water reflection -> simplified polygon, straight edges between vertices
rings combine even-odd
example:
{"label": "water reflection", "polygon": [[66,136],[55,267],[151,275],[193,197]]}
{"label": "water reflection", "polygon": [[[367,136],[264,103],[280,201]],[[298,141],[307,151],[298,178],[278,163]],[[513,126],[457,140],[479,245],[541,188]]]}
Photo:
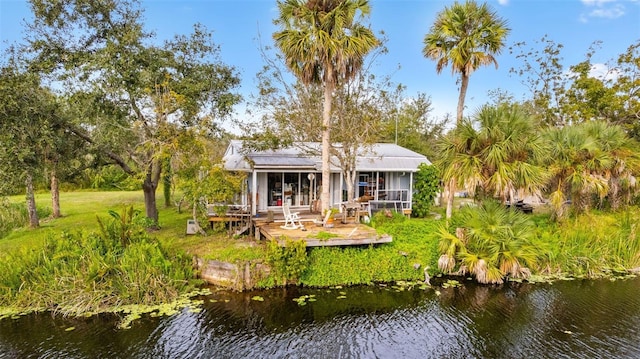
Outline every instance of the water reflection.
{"label": "water reflection", "polygon": [[[195,314],[186,310],[173,317],[142,319],[129,330],[117,330],[115,317],[103,316],[80,320],[54,319],[47,315],[35,315],[15,320],[0,320],[0,358],[247,358],[476,358],[561,357],[584,358],[602,357],[633,358],[640,357],[640,334],[636,329],[640,324],[640,278],[621,281],[574,281],[535,285],[509,284],[499,288],[468,284],[455,288],[405,289],[388,286],[374,286],[327,290],[297,288],[245,293],[218,291],[204,298],[203,310]],[[301,307],[294,299],[305,295],[316,299]],[[252,300],[259,295],[264,301]]]}

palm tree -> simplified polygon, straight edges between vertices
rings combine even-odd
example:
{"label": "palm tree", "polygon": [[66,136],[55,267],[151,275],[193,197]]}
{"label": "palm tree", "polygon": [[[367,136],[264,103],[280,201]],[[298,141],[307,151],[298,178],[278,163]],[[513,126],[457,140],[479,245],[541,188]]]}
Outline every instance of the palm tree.
{"label": "palm tree", "polygon": [[574,210],[583,211],[588,209],[593,196],[601,200],[608,198],[612,208],[617,209],[623,203],[628,203],[636,190],[636,176],[640,170],[639,157],[636,150],[638,144],[628,137],[620,126],[607,124],[601,121],[590,121],[580,124],[558,128],[553,128],[546,132],[545,137],[549,144],[550,151],[547,164],[551,174],[549,187],[551,191],[550,200],[554,210],[554,217],[561,218],[564,214],[564,204],[570,199]]}
{"label": "palm tree", "polygon": [[457,123],[462,122],[464,103],[470,74],[483,65],[495,64],[497,69],[498,63],[493,55],[499,54],[505,43],[506,37],[510,31],[505,20],[501,19],[495,12],[491,11],[486,3],[479,5],[474,1],[467,1],[462,3],[455,2],[451,7],[447,7],[437,15],[435,22],[424,39],[423,55],[428,58],[437,61],[436,69],[439,73],[451,63],[452,73],[460,73],[460,90],[457,108]]}
{"label": "palm tree", "polygon": [[[506,22],[490,9],[486,3],[479,5],[474,1],[467,1],[463,3],[455,2],[451,7],[447,7],[437,15],[436,19],[429,32],[425,35],[423,53],[424,57],[437,61],[436,70],[439,74],[444,68],[451,64],[452,73],[460,73],[460,90],[457,107],[456,118],[457,125],[462,123],[464,105],[470,74],[481,66],[493,63],[497,69],[498,64],[494,55],[499,54],[505,44],[505,40],[510,30]],[[448,194],[446,217],[450,219],[456,183],[453,179],[447,182]]]}
{"label": "palm tree", "polygon": [[617,210],[620,206],[629,204],[637,192],[636,177],[640,171],[640,153],[637,152],[638,144],[634,139],[629,137],[623,128],[619,125],[612,125],[602,121],[591,121],[584,124],[585,131],[595,139],[596,143],[600,144],[601,150],[607,152],[611,159],[609,167],[607,167],[602,175],[608,180],[608,185],[609,191],[607,195],[611,208]]}
{"label": "palm tree", "polygon": [[465,229],[457,229],[455,235],[449,232],[448,228],[441,226],[439,230],[439,249],[442,254],[438,262],[439,269],[446,273],[452,273],[454,268],[458,267],[458,273],[463,275],[470,274],[474,275],[479,283],[502,284],[507,277],[527,279],[531,273],[530,267],[537,267],[541,250],[536,243],[533,229],[534,225],[523,213],[508,210],[499,203],[492,201],[487,201],[477,208],[468,207],[460,213],[458,220]]}
{"label": "palm tree", "polygon": [[332,95],[339,82],[354,77],[362,66],[365,55],[378,46],[379,42],[371,30],[356,21],[356,16],[359,12],[362,18],[370,13],[369,0],[278,0],[279,17],[273,22],[281,27],[281,31],[277,31],[273,35],[276,45],[284,55],[288,68],[305,84],[324,84],[324,92],[322,126],[322,177],[323,181],[321,203],[323,211],[328,209],[329,201],[330,155],[330,140]]}
{"label": "palm tree", "polygon": [[498,197],[504,202],[513,200],[516,192],[528,194],[538,194],[546,182],[545,169],[535,164],[541,162],[543,155],[546,151],[545,143],[534,120],[518,105],[501,104],[496,106],[484,106],[477,111],[471,119],[466,119],[445,137],[440,144],[441,159],[438,164],[444,169],[443,176],[445,180],[454,180],[458,183],[463,183],[466,190],[471,193],[490,198]]}

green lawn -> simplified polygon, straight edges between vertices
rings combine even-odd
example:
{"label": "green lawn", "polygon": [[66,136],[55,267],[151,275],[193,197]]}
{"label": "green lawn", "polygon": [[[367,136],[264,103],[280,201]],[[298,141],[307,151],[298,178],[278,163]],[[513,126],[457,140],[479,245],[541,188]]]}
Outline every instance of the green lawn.
{"label": "green lawn", "polygon": [[[60,197],[60,204],[63,217],[55,219],[49,218],[43,218],[40,222],[40,228],[34,229],[25,228],[16,229],[6,237],[0,239],[0,253],[5,253],[22,248],[36,248],[41,245],[47,236],[54,236],[64,231],[98,231],[97,217],[107,218],[109,209],[120,213],[124,207],[132,205],[144,213],[143,191],[77,191],[75,192],[61,192]],[[176,207],[165,208],[162,191],[158,190],[157,202],[159,213],[160,230],[155,231],[150,234],[159,239],[165,248],[174,251],[184,251],[189,254],[206,258],[234,262],[238,260],[251,260],[263,257],[264,245],[258,245],[252,237],[245,237],[234,239],[229,238],[225,232],[213,232],[207,229],[207,235],[186,235],[186,221],[191,218],[191,208],[184,204],[180,214]],[[36,202],[38,207],[51,207],[50,193],[41,193],[36,195]],[[16,202],[24,201],[24,196],[14,196],[9,199]]]}
{"label": "green lawn", "polygon": [[[0,239],[0,253],[22,248],[31,248],[39,246],[47,236],[55,235],[63,231],[90,231],[97,230],[97,216],[107,218],[109,209],[120,213],[124,207],[132,205],[144,213],[143,191],[77,191],[75,192],[61,192],[60,197],[60,202],[62,217],[57,219],[47,218],[41,218],[40,227],[36,229],[22,228],[15,230],[5,238]],[[160,190],[158,198],[159,220],[161,229],[152,234],[169,247],[176,245],[197,249],[201,249],[205,236],[192,236],[186,237],[186,222],[191,216],[191,211],[183,208],[182,213],[178,213],[177,208],[164,208]],[[36,195],[37,207],[51,207],[50,193],[40,193]],[[24,196],[13,196],[9,200],[16,202],[24,201]]]}

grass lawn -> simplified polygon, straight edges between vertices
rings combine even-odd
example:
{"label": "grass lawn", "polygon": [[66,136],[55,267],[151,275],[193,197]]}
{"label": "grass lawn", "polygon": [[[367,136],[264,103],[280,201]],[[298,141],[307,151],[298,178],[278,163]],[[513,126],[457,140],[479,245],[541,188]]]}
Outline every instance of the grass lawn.
{"label": "grass lawn", "polygon": [[[0,253],[4,253],[22,248],[37,248],[47,236],[56,235],[61,232],[84,231],[89,232],[98,230],[97,217],[106,218],[110,209],[120,213],[124,207],[132,205],[144,213],[144,199],[142,191],[77,191],[75,192],[60,192],[60,204],[63,217],[55,219],[49,218],[42,218],[40,222],[40,228],[35,229],[23,228],[17,229],[4,238],[0,239]],[[162,192],[159,189],[157,201],[161,229],[151,234],[159,239],[168,250],[184,250],[190,254],[206,257],[217,256],[222,257],[214,259],[254,258],[257,254],[250,239],[230,239],[223,233],[209,233],[205,236],[199,235],[186,235],[186,221],[191,218],[190,208],[183,208],[180,214],[176,208],[164,208]],[[50,193],[40,193],[36,195],[37,207],[51,207]],[[16,202],[24,201],[24,196],[13,196],[9,200]]]}

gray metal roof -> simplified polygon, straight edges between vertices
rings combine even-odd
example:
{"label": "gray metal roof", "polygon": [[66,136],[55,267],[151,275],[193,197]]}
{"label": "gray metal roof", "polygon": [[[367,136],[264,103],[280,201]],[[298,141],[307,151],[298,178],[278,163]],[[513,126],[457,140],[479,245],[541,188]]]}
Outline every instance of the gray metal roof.
{"label": "gray metal roof", "polygon": [[[280,169],[321,170],[320,143],[300,143],[295,146],[283,149],[260,151],[247,154],[246,156],[242,154],[242,141],[231,141],[223,159],[225,163],[225,168],[229,170],[250,171],[254,169]],[[393,171],[416,172],[420,163],[432,164],[425,156],[395,144],[378,143],[373,145],[359,156],[356,163],[356,169],[361,172],[368,171]],[[338,172],[339,168],[332,164],[332,172]]]}

